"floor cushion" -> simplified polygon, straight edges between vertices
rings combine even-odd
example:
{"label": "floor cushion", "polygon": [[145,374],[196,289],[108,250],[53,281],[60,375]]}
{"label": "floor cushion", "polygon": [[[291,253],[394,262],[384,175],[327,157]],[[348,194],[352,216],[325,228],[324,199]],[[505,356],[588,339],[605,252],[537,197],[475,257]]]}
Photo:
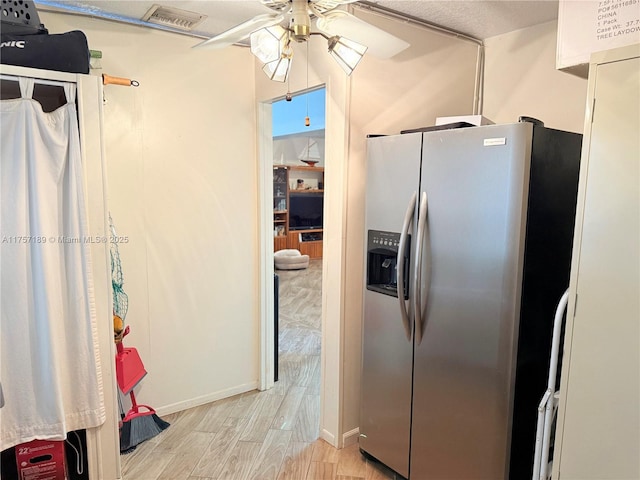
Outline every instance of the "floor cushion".
{"label": "floor cushion", "polygon": [[298,249],[285,249],[284,250],[280,250],[274,253],[274,260],[275,268],[279,270],[294,270],[307,268],[309,264],[309,255],[302,255]]}

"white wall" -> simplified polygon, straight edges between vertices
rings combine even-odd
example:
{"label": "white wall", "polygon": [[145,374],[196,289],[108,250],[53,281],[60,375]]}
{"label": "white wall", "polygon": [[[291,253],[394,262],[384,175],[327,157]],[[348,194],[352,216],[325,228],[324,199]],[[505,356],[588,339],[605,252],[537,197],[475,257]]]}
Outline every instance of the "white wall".
{"label": "white wall", "polygon": [[102,73],[139,80],[140,88],[105,86],[105,127],[110,209],[119,235],[128,237],[128,243],[119,244],[130,308],[126,320],[133,330],[124,343],[138,348],[149,373],[142,383],[138,399],[166,413],[256,387],[258,376],[257,249],[257,215],[253,60],[248,50],[234,47],[219,51],[191,50],[197,39],[95,19],[69,15],[42,13],[40,18],[52,34],[79,28],[87,35],[90,48],[103,51]]}
{"label": "white wall", "polygon": [[[278,164],[304,166],[299,158],[306,150],[311,145],[315,142],[315,146],[311,146],[312,154],[310,158],[318,160],[318,162],[315,166],[320,167],[324,167],[325,149],[325,129],[310,131],[307,135],[303,134],[295,134],[277,137],[273,138],[273,164]],[[313,154],[318,154],[320,157],[313,157]]]}
{"label": "white wall", "polygon": [[520,115],[531,116],[542,120],[548,127],[582,133],[584,126],[584,122],[587,82],[585,79],[555,69],[557,30],[557,22],[553,21],[490,38],[485,41],[486,54],[484,105],[484,116],[498,123],[517,122]]}

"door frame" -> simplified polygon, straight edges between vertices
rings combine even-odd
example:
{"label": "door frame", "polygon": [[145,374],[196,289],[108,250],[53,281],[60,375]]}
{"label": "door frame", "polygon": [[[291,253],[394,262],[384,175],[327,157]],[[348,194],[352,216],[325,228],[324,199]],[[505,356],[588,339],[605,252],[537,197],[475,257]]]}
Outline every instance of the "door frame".
{"label": "door frame", "polygon": [[272,230],[273,214],[271,207],[272,203],[272,192],[269,188],[273,181],[272,102],[259,102],[257,107],[258,117],[257,125],[258,145],[258,164],[259,232],[259,290],[260,326],[260,373],[259,386],[260,390],[266,390],[274,387],[274,344],[273,340],[275,332],[274,327],[274,297],[266,292],[274,292],[274,275],[273,252],[274,246]]}
{"label": "door frame", "polygon": [[[349,77],[338,81],[328,77],[324,82],[325,92],[325,158],[332,159],[325,163],[325,185],[330,185],[324,196],[324,218],[337,219],[331,222],[324,221],[323,233],[322,325],[320,419],[320,437],[338,449],[344,445],[342,430],[344,379],[344,290],[346,238],[347,185],[349,124],[348,107]],[[272,293],[274,285],[272,210],[273,161],[271,103],[284,96],[257,102],[258,181],[259,253],[260,363],[260,390],[273,387],[274,357],[274,302]],[[321,82],[302,91],[310,91],[322,86]]]}

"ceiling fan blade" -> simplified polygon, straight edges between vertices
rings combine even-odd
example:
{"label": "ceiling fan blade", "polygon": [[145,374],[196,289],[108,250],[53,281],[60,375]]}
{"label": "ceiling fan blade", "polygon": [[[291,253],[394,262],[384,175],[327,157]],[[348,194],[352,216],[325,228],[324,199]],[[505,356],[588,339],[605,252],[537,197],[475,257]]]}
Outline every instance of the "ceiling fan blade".
{"label": "ceiling fan blade", "polygon": [[248,37],[251,33],[260,29],[278,24],[284,20],[284,14],[267,14],[259,15],[224,32],[194,46],[191,48],[208,48],[212,49],[223,48],[243,40]]}
{"label": "ceiling fan blade", "polygon": [[287,0],[260,0],[260,3],[275,11],[279,12],[283,12],[288,11],[291,7],[291,3]]}
{"label": "ceiling fan blade", "polygon": [[344,5],[358,1],[359,0],[311,0],[310,5],[311,9],[315,12],[319,12],[320,14],[324,14],[342,5]]}
{"label": "ceiling fan blade", "polygon": [[384,59],[390,58],[404,50],[410,46],[410,44],[399,38],[344,11],[340,10],[332,11],[317,19],[317,28],[329,35],[339,35],[359,43],[368,47],[367,53],[379,58]]}

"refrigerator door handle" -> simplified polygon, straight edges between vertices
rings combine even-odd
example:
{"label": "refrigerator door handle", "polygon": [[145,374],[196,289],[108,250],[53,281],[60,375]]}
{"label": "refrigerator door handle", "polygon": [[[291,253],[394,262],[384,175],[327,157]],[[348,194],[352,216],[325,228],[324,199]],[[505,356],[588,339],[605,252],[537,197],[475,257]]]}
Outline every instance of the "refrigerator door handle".
{"label": "refrigerator door handle", "polygon": [[403,325],[408,341],[411,341],[413,327],[411,324],[411,319],[407,310],[404,293],[405,289],[405,264],[404,259],[406,254],[407,242],[409,230],[413,221],[415,209],[417,201],[417,192],[414,192],[408,205],[403,222],[396,261],[397,269],[397,289],[400,308]]}
{"label": "refrigerator door handle", "polygon": [[423,335],[423,323],[422,312],[423,308],[422,301],[422,263],[423,247],[427,225],[428,205],[426,192],[423,192],[420,201],[416,243],[416,249],[414,269],[414,313],[416,333],[416,340],[419,345]]}

